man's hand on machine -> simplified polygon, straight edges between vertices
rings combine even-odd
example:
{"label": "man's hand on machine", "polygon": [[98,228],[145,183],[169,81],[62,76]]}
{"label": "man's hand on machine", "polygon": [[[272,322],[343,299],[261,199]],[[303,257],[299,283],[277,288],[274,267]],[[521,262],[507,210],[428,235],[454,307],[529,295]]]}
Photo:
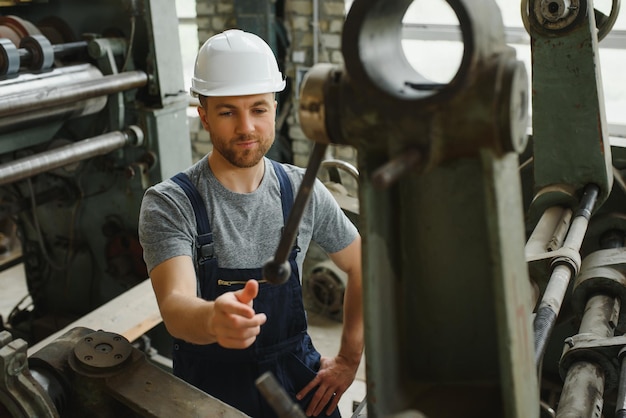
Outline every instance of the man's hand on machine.
{"label": "man's hand on machine", "polygon": [[256,314],[253,308],[253,299],[258,295],[259,285],[256,280],[249,280],[246,284],[243,289],[233,292],[228,292],[218,297],[215,302],[212,316],[209,318],[212,334],[216,337],[218,344],[226,348],[240,349],[244,349],[253,344],[257,336],[260,332],[260,328],[266,321],[266,315],[262,313]]}

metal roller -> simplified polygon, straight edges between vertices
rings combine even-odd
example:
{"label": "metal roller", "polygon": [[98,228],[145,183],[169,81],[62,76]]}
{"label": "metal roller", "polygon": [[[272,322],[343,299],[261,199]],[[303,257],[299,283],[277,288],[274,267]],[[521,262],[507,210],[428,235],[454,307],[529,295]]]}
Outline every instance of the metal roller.
{"label": "metal roller", "polygon": [[18,50],[16,46],[8,39],[4,38],[0,38],[0,75],[13,74],[18,72],[20,67],[20,55]]}
{"label": "metal roller", "polygon": [[124,132],[117,131],[82,140],[72,144],[31,156],[0,165],[0,185],[8,184],[61,167],[97,156],[102,155],[123,147],[140,145],[143,141],[143,132],[138,126],[131,126]]}
{"label": "metal roller", "polygon": [[56,69],[50,72],[41,74],[24,74],[12,79],[0,81],[0,95],[3,99],[0,103],[0,133],[12,131],[33,124],[54,119],[71,118],[88,115],[98,112],[104,108],[107,102],[107,95],[121,91],[142,86],[147,83],[147,75],[142,72],[130,72],[109,76],[105,76],[95,67],[88,63]]}
{"label": "metal roller", "polygon": [[30,111],[34,108],[39,107],[50,107],[75,101],[93,98],[143,86],[148,82],[148,76],[144,72],[138,71],[132,71],[113,75],[105,76],[100,79],[94,80],[89,80],[67,86],[47,86],[41,91],[31,91],[16,95],[5,97],[0,104],[0,117],[4,117]]}

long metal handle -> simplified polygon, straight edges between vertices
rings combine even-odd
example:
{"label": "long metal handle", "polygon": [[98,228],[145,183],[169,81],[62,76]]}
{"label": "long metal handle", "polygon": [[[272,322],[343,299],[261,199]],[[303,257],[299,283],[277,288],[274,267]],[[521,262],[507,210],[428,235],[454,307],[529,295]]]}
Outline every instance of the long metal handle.
{"label": "long metal handle", "polygon": [[258,389],[279,418],[306,418],[306,415],[303,413],[298,404],[292,401],[286,392],[279,384],[271,372],[266,372],[258,378],[255,383]]}
{"label": "long metal handle", "polygon": [[275,253],[274,258],[265,263],[263,270],[263,278],[269,282],[275,284],[281,284],[287,281],[291,273],[291,269],[287,260],[294,243],[304,211],[309,201],[318,171],[325,154],[327,144],[315,142],[310,159],[291,211],[285,226],[277,249]]}

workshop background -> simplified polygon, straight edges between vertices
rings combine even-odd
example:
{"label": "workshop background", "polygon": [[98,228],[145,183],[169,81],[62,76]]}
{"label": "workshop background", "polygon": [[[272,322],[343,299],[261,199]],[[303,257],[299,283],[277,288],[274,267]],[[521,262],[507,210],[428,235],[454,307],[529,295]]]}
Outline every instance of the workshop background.
{"label": "workshop background", "polygon": [[[135,233],[138,208],[144,188],[208,154],[212,145],[196,114],[196,101],[188,94],[196,50],[213,34],[235,27],[259,34],[271,45],[287,78],[287,89],[278,95],[277,138],[270,157],[306,168],[318,140],[306,136],[313,119],[300,105],[313,91],[302,91],[311,69],[319,69],[308,85],[324,85],[325,105],[337,104],[328,118],[334,128],[318,174],[364,236],[368,346],[355,382],[340,403],[343,416],[386,416],[427,417],[553,417],[582,409],[590,417],[626,417],[626,368],[623,361],[626,291],[621,252],[626,221],[623,208],[626,124],[626,16],[617,0],[422,0],[408,1],[353,0],[359,7],[349,23],[351,0],[0,0],[0,262],[0,313],[6,333],[0,334],[0,413],[20,411],[16,416],[56,416],[49,412],[63,406],[70,416],[182,416],[201,404],[232,418],[242,415],[202,397],[143,363],[137,353],[146,353],[159,371],[169,371],[172,362],[164,355],[169,346],[145,273]],[[334,355],[339,344],[344,277],[314,244],[305,261],[303,290],[314,342],[324,355]],[[389,35],[385,26],[402,9],[400,33],[403,58],[429,82],[394,84],[406,73],[397,60],[382,63],[378,81],[397,90],[374,89],[358,70],[357,47],[348,50],[342,43],[355,41],[357,23],[363,23],[369,40]],[[547,276],[567,264],[577,276],[574,308],[567,307],[546,350],[542,326],[535,326],[536,359],[529,358],[532,322],[524,298],[548,292]],[[538,232],[566,223],[576,234],[597,200],[599,208],[582,244]],[[576,14],[590,3],[594,11],[591,26],[610,27],[608,33],[578,33],[592,18]],[[179,403],[163,402],[150,386],[159,380]],[[464,50],[477,45],[478,64],[466,68]],[[607,314],[593,324],[579,319],[596,308]],[[68,384],[55,373],[70,371],[74,400],[65,398]],[[542,29],[534,15],[562,13]],[[458,87],[456,79],[473,71],[469,92]],[[57,47],[46,44],[29,21],[36,22]],[[19,49],[1,38],[29,38]],[[497,79],[497,96],[480,95]],[[469,43],[463,25],[480,35]],[[377,7],[378,16],[364,13],[367,6]],[[501,62],[496,75],[488,71],[493,62]],[[352,78],[341,70],[350,59]],[[124,346],[117,338],[117,332],[133,344]],[[102,359],[112,349],[119,360]],[[385,47],[376,43],[373,52],[383,55]],[[68,22],[43,18],[52,13]],[[48,380],[45,396],[37,385]],[[534,58],[530,32],[536,36]],[[529,239],[525,248],[516,237]],[[568,82],[585,80],[574,88]]]}

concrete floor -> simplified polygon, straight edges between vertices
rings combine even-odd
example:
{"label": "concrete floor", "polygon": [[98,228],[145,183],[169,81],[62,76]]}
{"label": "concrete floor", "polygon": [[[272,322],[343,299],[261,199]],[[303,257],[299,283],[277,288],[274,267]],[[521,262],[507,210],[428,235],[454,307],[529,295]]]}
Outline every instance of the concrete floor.
{"label": "concrete floor", "polygon": [[[318,351],[324,356],[334,356],[338,351],[340,339],[342,324],[317,313],[309,313],[309,332]],[[23,265],[19,264],[9,269],[0,273],[0,314],[5,321],[9,314],[16,304],[24,299],[28,294],[24,276]],[[364,398],[366,392],[364,363],[363,359],[357,373],[356,379],[340,401],[339,408],[343,417],[351,417],[354,409]],[[0,264],[4,263],[19,255],[19,250],[8,254],[0,255]],[[21,306],[28,304],[29,298],[25,299]]]}

